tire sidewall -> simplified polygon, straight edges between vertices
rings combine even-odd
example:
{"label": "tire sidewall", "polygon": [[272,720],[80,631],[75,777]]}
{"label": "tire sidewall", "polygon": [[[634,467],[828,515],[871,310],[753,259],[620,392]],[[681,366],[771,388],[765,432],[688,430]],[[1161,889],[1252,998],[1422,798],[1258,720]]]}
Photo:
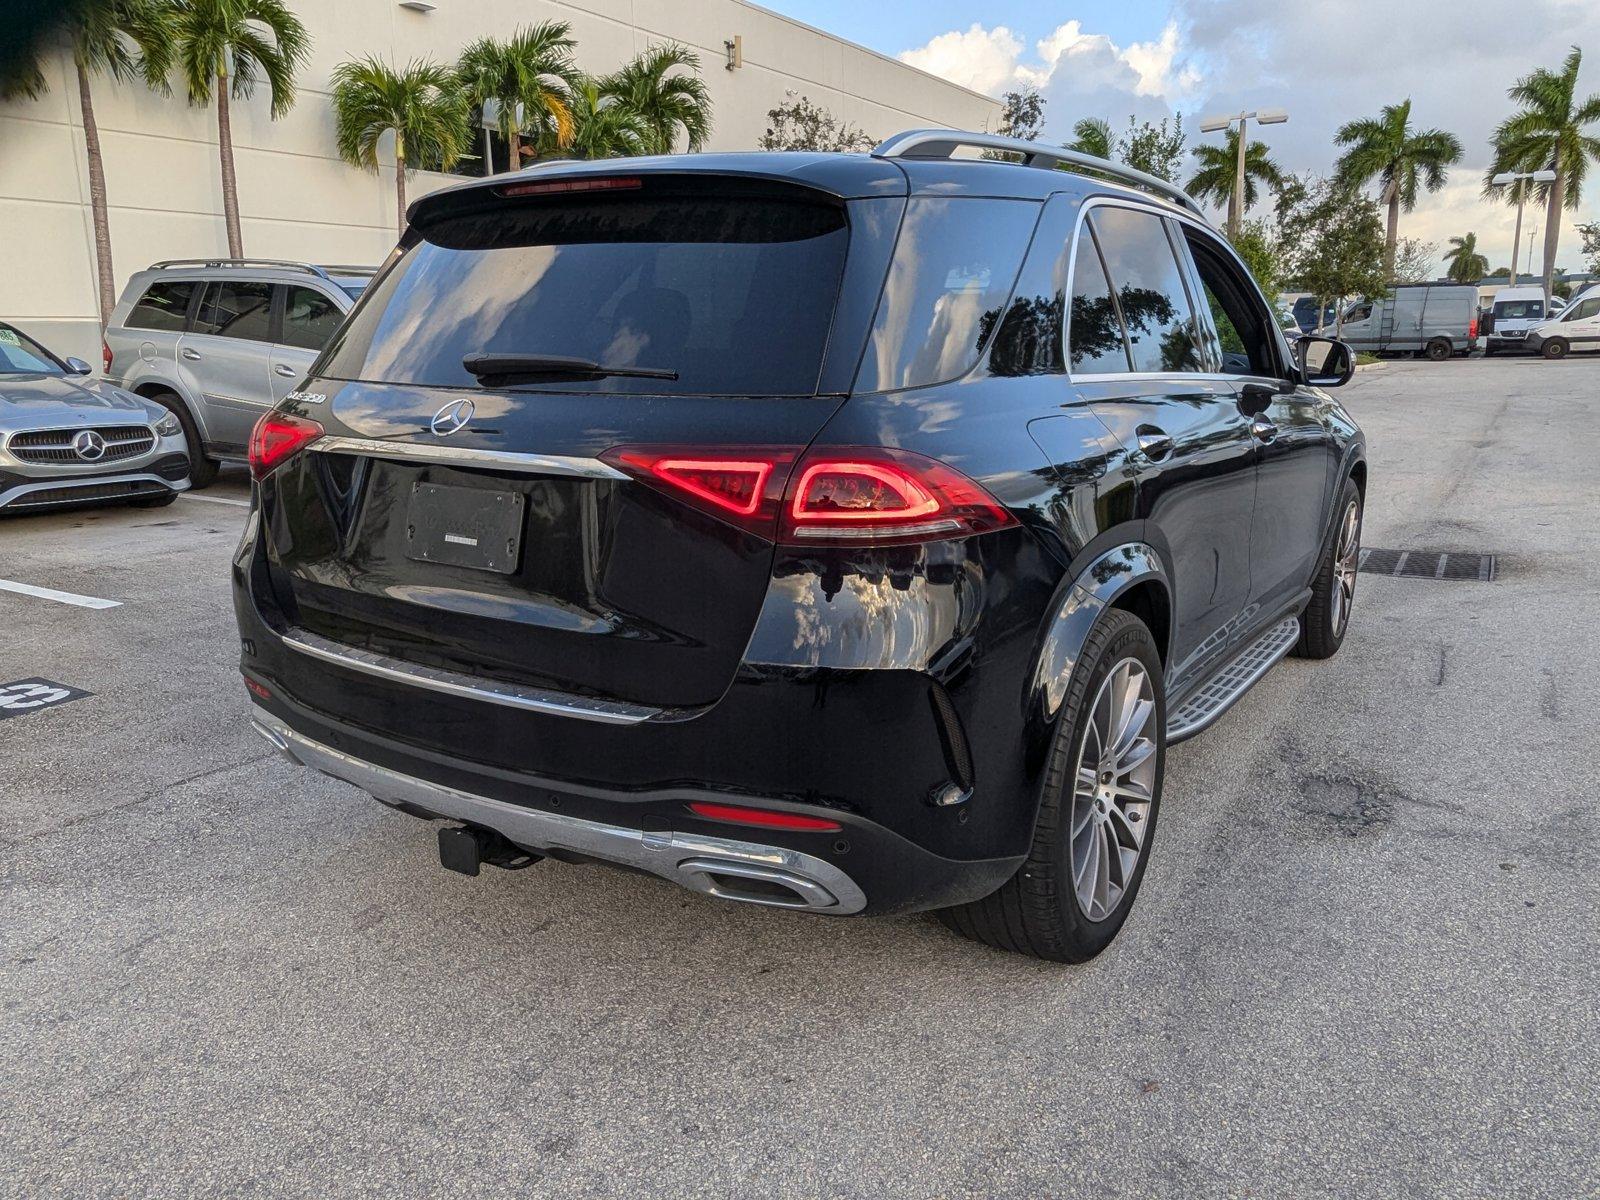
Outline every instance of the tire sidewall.
{"label": "tire sidewall", "polygon": [[179,396],[170,392],[159,392],[145,398],[165,408],[177,418],[183,430],[190,460],[190,483],[192,489],[199,490],[209,486],[215,480],[219,465],[217,461],[206,456],[196,426],[187,406]]}
{"label": "tire sidewall", "polygon": [[1554,360],[1564,358],[1568,351],[1568,346],[1565,340],[1560,338],[1555,338],[1546,341],[1541,349],[1543,357]]}

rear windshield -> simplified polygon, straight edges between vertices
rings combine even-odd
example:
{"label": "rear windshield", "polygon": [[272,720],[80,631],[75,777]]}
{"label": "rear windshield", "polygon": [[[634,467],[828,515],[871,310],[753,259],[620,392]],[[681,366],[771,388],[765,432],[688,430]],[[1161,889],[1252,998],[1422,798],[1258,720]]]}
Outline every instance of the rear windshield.
{"label": "rear windshield", "polygon": [[549,389],[713,395],[814,395],[839,287],[848,237],[844,211],[836,205],[767,197],[721,197],[703,194],[553,197],[440,220],[370,288],[331,350],[321,372],[328,377],[461,389],[478,386],[462,359],[474,354],[526,354],[574,357],[610,365],[677,371],[676,381],[609,377],[595,382],[533,385]]}
{"label": "rear windshield", "polygon": [[1494,304],[1493,311],[1496,318],[1513,319],[1525,319],[1543,317],[1543,305],[1542,298],[1516,301],[1502,301]]}

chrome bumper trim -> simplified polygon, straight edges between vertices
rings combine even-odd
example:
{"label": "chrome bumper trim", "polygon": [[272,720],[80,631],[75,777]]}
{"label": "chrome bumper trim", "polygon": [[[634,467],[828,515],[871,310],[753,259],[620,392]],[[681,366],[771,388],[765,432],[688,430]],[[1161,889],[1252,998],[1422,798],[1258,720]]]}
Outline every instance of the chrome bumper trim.
{"label": "chrome bumper trim", "polygon": [[[255,731],[294,762],[356,786],[381,801],[406,803],[443,817],[493,829],[519,846],[540,851],[561,850],[639,869],[718,898],[837,915],[856,913],[866,906],[866,897],[857,884],[839,868],[813,855],[781,847],[691,833],[631,829],[523,807],[423,780],[371,763],[305,737],[271,714],[255,707],[252,720]],[[768,893],[741,892],[736,883],[742,878],[780,885],[794,894],[792,900]]]}
{"label": "chrome bumper trim", "polygon": [[485,450],[468,447],[401,442],[345,436],[330,436],[313,441],[307,449],[327,453],[346,453],[452,466],[485,468],[507,472],[595,479],[626,480],[626,475],[598,459],[583,457]]}
{"label": "chrome bumper trim", "polygon": [[661,714],[658,708],[600,700],[496,681],[462,673],[423,666],[339,643],[299,627],[291,627],[281,635],[285,644],[299,653],[355,671],[414,687],[526,711],[620,725],[633,725]]}

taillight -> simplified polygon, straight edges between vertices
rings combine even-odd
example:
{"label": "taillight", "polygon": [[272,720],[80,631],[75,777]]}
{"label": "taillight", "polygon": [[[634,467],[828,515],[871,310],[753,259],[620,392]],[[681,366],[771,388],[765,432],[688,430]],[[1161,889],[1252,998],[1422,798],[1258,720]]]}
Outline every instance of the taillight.
{"label": "taillight", "polygon": [[803,831],[836,832],[842,830],[842,825],[834,821],[781,811],[707,802],[690,802],[687,807],[695,814],[709,819],[752,826]]}
{"label": "taillight", "polygon": [[1478,318],[1474,316],[1469,319],[1469,340],[1477,338],[1479,327]]}
{"label": "taillight", "polygon": [[107,342],[102,340],[102,350],[103,372],[109,374],[113,361],[113,353]]}
{"label": "taillight", "polygon": [[801,454],[798,447],[751,446],[741,447],[618,446],[599,455],[608,464],[699,509],[767,539],[793,545],[876,545],[926,541],[984,533],[1016,524],[1016,519],[978,484],[940,462],[907,451],[868,447],[830,447]]}
{"label": "taillight", "polygon": [[786,501],[779,536],[787,544],[878,544],[923,541],[985,533],[1017,524],[1016,518],[979,485],[943,463],[910,452],[886,448],[843,447],[812,450],[802,462]]}
{"label": "taillight", "polygon": [[316,421],[270,410],[260,418],[253,429],[248,446],[248,460],[252,477],[259,481],[284,462],[324,434],[324,428]]}

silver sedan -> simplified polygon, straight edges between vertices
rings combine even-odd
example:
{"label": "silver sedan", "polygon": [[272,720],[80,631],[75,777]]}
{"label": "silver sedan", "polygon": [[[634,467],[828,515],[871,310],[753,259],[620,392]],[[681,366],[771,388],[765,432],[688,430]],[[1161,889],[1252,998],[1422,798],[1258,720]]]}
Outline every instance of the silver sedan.
{"label": "silver sedan", "polygon": [[91,368],[80,360],[60,358],[13,326],[0,321],[0,514],[123,500],[150,508],[167,504],[189,486],[190,454],[177,418],[160,406],[91,376]]}

